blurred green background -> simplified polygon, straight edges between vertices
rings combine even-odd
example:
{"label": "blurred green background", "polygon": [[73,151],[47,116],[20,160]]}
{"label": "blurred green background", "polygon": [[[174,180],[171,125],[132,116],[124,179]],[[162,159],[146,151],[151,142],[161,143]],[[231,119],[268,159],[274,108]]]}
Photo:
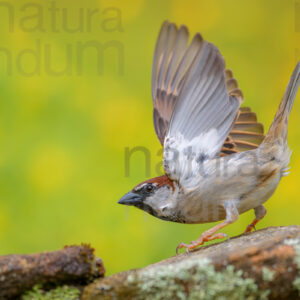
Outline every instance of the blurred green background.
{"label": "blurred green background", "polygon": [[[246,99],[246,104],[257,112],[259,120],[269,127],[295,64],[300,58],[300,1],[264,0],[231,1],[167,0],[87,1],[20,1],[0,3],[0,202],[0,254],[25,253],[58,249],[67,244],[90,243],[104,261],[108,274],[131,268],[141,267],[175,254],[175,248],[179,242],[190,242],[214,224],[184,225],[161,221],[134,208],[127,208],[117,204],[118,199],[135,185],[146,178],[144,153],[138,152],[131,156],[129,176],[125,176],[124,154],[126,147],[145,146],[151,153],[151,176],[157,176],[156,168],[161,161],[160,145],[155,135],[152,123],[151,70],[153,52],[160,25],[165,19],[188,26],[192,34],[199,30],[206,39],[217,45],[226,59],[227,66],[232,68]],[[300,127],[297,122],[300,115],[300,95],[298,95],[291,116],[289,130],[289,145],[293,151],[290,176],[283,179],[276,192],[266,204],[269,213],[257,227],[288,225],[300,223],[299,179],[300,175]],[[253,217],[252,211],[241,216],[239,221],[223,230],[231,236],[240,234]],[[103,45],[102,62],[97,70],[98,58],[92,43]],[[90,47],[85,48],[81,61],[79,48],[87,42]]]}

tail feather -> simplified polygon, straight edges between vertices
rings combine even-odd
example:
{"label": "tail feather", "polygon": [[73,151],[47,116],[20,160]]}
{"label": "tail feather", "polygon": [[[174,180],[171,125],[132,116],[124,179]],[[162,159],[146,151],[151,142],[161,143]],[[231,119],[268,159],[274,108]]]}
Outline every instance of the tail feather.
{"label": "tail feather", "polygon": [[286,143],[287,139],[288,121],[290,112],[292,108],[298,89],[300,85],[300,63],[299,61],[294,70],[284,94],[283,98],[278,109],[273,122],[265,138],[264,143],[272,142],[276,140],[281,143]]}

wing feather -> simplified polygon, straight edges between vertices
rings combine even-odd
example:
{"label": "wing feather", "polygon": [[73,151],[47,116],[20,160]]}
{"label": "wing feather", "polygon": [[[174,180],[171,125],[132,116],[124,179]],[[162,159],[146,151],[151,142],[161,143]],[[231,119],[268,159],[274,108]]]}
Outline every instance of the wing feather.
{"label": "wing feather", "polygon": [[154,109],[153,114],[154,127],[159,140],[163,144],[165,136],[167,132],[176,101],[185,81],[185,78],[194,61],[196,56],[202,45],[203,40],[200,34],[195,35],[189,46],[188,43],[189,35],[187,27],[183,25],[178,29],[175,24],[165,21],[162,26],[156,45],[153,62],[152,83],[152,92]]}
{"label": "wing feather", "polygon": [[[162,145],[168,128],[170,120],[178,94],[178,90],[180,89],[180,82],[181,78],[177,76],[177,70],[182,62],[185,53],[188,47],[188,40],[189,36],[187,28],[184,25],[177,29],[176,25],[167,21],[163,23],[156,45],[153,62],[152,81],[152,93],[154,109],[153,112],[153,118],[155,131]],[[184,70],[180,70],[181,77],[184,77]],[[188,68],[188,64],[186,64],[184,68]]]}
{"label": "wing feather", "polygon": [[[264,138],[264,128],[262,124],[257,122],[257,118],[255,113],[251,112],[250,107],[240,107],[239,111],[239,115],[229,135],[225,141],[221,151],[221,156],[232,154],[242,151],[251,150],[256,148],[260,145]],[[230,95],[242,95],[242,93],[238,86],[237,80],[235,79],[231,70],[227,69],[225,71],[227,90]]]}
{"label": "wing feather", "polygon": [[[207,159],[215,157],[220,154],[221,148],[233,125],[237,115],[241,101],[241,93],[235,96],[229,94],[239,90],[235,80],[226,80],[225,63],[220,53],[216,47],[210,43],[204,42],[196,56],[192,66],[185,78],[185,82],[176,102],[165,142],[164,161],[164,167],[167,174],[173,179],[179,180],[194,175],[203,159]],[[173,155],[174,149],[178,152],[177,158],[175,161]],[[187,170],[187,165],[192,166]],[[230,93],[226,90],[230,87]]]}
{"label": "wing feather", "polygon": [[[187,175],[191,176],[199,166],[199,162],[219,155],[223,156],[255,148],[260,144],[264,137],[263,125],[257,122],[256,114],[248,107],[239,107],[243,99],[243,95],[231,70],[225,68],[225,62],[218,49],[213,45],[203,40],[202,36],[198,32],[189,44],[189,31],[184,25],[177,28],[175,24],[165,21],[162,26],[156,45],[153,61],[152,83],[153,109],[153,120],[156,133],[160,141],[164,146],[164,168],[169,177],[180,180]],[[178,159],[170,159],[170,154],[174,154],[175,150]]]}
{"label": "wing feather", "polygon": [[251,150],[257,148],[261,144],[265,137],[264,132],[264,127],[262,123],[257,122],[257,118],[255,113],[253,113],[249,107],[240,107],[239,116],[228,136],[222,148],[221,152],[222,156],[230,154],[233,154],[229,152],[233,150],[236,152]]}

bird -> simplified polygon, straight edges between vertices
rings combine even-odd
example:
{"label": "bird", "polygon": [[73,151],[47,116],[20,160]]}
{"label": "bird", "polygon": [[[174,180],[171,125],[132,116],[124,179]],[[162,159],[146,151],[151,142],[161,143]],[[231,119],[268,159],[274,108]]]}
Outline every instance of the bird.
{"label": "bird", "polygon": [[175,252],[184,247],[186,253],[211,240],[228,238],[227,234],[219,232],[224,227],[237,221],[240,214],[253,209],[255,214],[253,222],[248,225],[244,233],[249,233],[266,214],[265,202],[272,196],[282,178],[288,174],[291,152],[287,143],[288,120],[300,83],[300,62],[298,62],[292,74],[272,124],[265,135],[263,125],[257,121],[257,115],[247,106],[241,106],[244,100],[244,96],[232,71],[226,68],[224,59],[217,47],[204,39],[200,33],[196,33],[190,41],[188,28],[184,25],[178,26],[166,20],[161,27],[155,47],[152,72],[153,121],[156,134],[163,148],[163,175],[143,181],[122,197],[117,203],[136,207],[162,220],[191,224],[198,224],[222,221],[210,229],[202,233],[198,239],[189,243],[179,243]]}

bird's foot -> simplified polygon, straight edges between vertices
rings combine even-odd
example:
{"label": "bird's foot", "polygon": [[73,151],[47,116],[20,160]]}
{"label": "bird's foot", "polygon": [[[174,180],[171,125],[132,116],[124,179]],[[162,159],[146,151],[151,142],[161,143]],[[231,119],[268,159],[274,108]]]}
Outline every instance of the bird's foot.
{"label": "bird's foot", "polygon": [[222,233],[217,233],[212,235],[203,233],[200,237],[200,238],[195,241],[193,241],[189,244],[181,243],[177,246],[176,250],[176,254],[178,254],[179,250],[179,249],[184,248],[186,249],[186,253],[189,253],[191,249],[192,250],[201,245],[205,242],[217,239],[222,239],[226,237],[228,240],[229,238],[230,237],[226,234]]}
{"label": "bird's foot", "polygon": [[255,224],[256,225],[258,221],[256,218],[251,224],[249,224],[243,234],[245,234],[250,233],[253,229],[256,230]]}

